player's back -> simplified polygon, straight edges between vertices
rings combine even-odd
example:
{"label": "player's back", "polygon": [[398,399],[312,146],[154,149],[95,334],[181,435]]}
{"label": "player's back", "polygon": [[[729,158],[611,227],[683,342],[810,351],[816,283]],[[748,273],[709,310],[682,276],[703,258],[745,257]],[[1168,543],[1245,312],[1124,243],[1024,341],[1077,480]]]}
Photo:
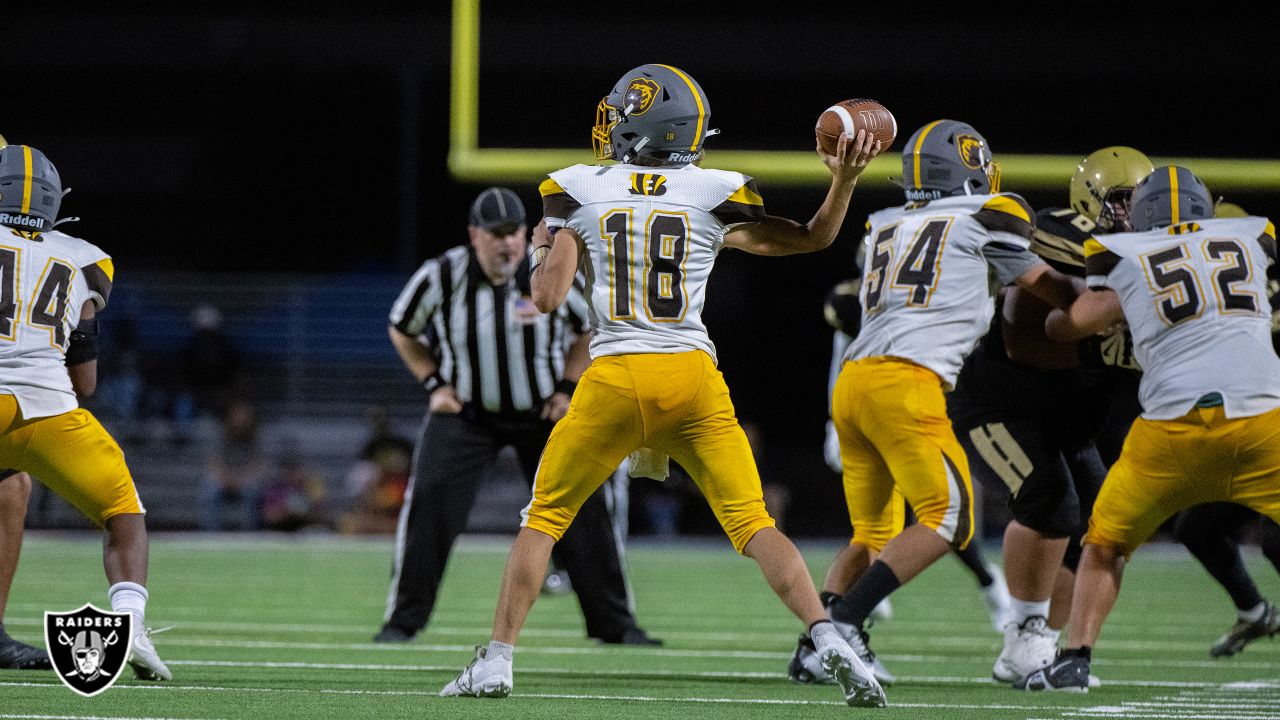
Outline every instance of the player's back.
{"label": "player's back", "polygon": [[862,287],[863,323],[861,333],[847,352],[847,360],[878,356],[900,357],[931,369],[952,386],[963,361],[987,330],[993,313],[992,284],[989,278],[989,265],[999,266],[1002,256],[1017,257],[1023,264],[1033,223],[1031,210],[1021,198],[1012,194],[951,196],[926,202],[915,202],[873,213],[868,220],[867,250]]}
{"label": "player's back", "polygon": [[610,166],[575,166],[552,173],[541,187],[549,229],[571,228],[584,242],[589,257],[584,267],[593,323],[592,356],[643,353],[668,353],[702,350],[715,357],[715,351],[701,318],[709,274],[727,233],[735,224],[758,221],[765,212],[753,181],[740,173],[700,168],[696,166],[654,167],[621,164]]}
{"label": "player's back", "polygon": [[1280,362],[1272,347],[1267,285],[1268,268],[1276,261],[1275,228],[1263,217],[1203,219],[1145,231],[1098,236],[1086,243],[1086,264],[1090,286],[1116,290],[1135,343],[1135,354],[1144,371],[1140,393],[1145,418],[1172,419],[1183,415],[1199,402],[1215,401],[1218,394],[1228,417],[1253,416],[1280,406]]}
{"label": "player's back", "polygon": [[113,270],[110,258],[94,245],[57,231],[34,233],[0,226],[0,393],[14,394],[26,418],[58,414],[75,408],[77,403],[64,363],[71,332],[79,323],[84,302],[92,299],[100,309],[105,304],[111,288]]}

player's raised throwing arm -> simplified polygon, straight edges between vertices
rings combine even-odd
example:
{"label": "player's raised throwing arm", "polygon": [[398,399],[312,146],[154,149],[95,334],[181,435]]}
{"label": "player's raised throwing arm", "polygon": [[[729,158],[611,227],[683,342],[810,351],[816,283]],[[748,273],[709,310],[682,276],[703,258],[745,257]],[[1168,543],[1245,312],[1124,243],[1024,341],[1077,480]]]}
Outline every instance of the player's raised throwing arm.
{"label": "player's raised throwing arm", "polygon": [[881,143],[864,130],[859,130],[855,138],[842,134],[837,144],[837,155],[823,153],[820,143],[817,152],[832,173],[832,183],[821,207],[807,224],[801,224],[789,219],[767,215],[758,222],[739,226],[725,235],[724,245],[760,255],[784,255],[812,252],[827,248],[835,238],[843,222],[858,177],[868,164],[882,149]]}
{"label": "player's raised throwing arm", "polygon": [[534,264],[530,282],[533,302],[541,313],[553,312],[566,299],[579,265],[582,240],[573,230],[561,228],[551,237],[545,218],[533,229],[534,255]]}

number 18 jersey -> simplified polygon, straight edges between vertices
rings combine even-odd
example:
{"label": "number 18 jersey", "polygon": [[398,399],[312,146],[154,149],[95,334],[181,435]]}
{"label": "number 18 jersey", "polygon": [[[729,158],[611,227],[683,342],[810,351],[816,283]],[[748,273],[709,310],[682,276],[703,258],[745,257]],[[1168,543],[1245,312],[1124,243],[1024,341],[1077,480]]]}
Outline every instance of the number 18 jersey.
{"label": "number 18 jersey", "polygon": [[79,406],[64,363],[71,332],[78,324],[84,302],[91,299],[99,310],[106,304],[112,286],[113,268],[110,258],[93,244],[57,231],[34,233],[0,226],[0,392],[14,395],[24,419],[52,416],[73,410]]}
{"label": "number 18 jersey", "polygon": [[1181,417],[1207,395],[1219,395],[1227,418],[1250,417],[1280,407],[1280,363],[1272,344],[1266,273],[1276,260],[1275,227],[1263,217],[1202,219],[1147,231],[1096,236],[1085,243],[1087,281],[1091,287],[1107,287],[1117,292],[1135,345],[1135,354],[1144,371],[1140,384],[1140,399],[1146,419],[1165,420]]}
{"label": "number 18 jersey", "polygon": [[715,359],[715,350],[701,318],[708,277],[726,234],[737,224],[759,221],[764,215],[763,203],[751,178],[735,172],[700,168],[693,165],[674,167],[649,167],[621,164],[609,166],[576,165],[553,173],[540,185],[547,225],[553,233],[560,228],[572,229],[584,242],[587,254],[584,270],[592,321],[591,356],[704,351]]}

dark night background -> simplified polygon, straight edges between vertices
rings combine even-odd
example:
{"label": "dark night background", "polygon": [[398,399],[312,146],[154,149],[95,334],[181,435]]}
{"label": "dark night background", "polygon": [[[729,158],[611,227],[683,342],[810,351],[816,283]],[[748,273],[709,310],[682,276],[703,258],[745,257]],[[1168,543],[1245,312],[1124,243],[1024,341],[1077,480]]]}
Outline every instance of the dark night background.
{"label": "dark night background", "polygon": [[[466,207],[483,185],[458,184],[448,175],[450,4],[314,3],[306,11],[262,10],[234,2],[207,9],[46,11],[5,16],[0,134],[45,150],[72,191],[62,213],[83,218],[68,231],[98,244],[114,256],[121,284],[134,272],[285,273],[385,272],[404,277],[425,258],[465,241]],[[647,61],[675,64],[697,78],[711,98],[715,148],[801,150],[812,148],[812,121],[833,100],[874,96],[894,111],[901,129],[893,153],[917,126],[941,116],[968,121],[986,136],[996,152],[1082,155],[1106,144],[1134,145],[1154,157],[1280,158],[1272,111],[1280,70],[1270,25],[1224,14],[1185,26],[1167,18],[1175,13],[1081,15],[1035,20],[997,13],[912,14],[910,5],[854,12],[854,5],[737,3],[732,14],[682,4],[629,6],[609,3],[486,4],[482,12],[481,147],[588,147],[595,104],[625,70]],[[765,436],[763,474],[786,477],[803,500],[810,474],[832,487],[820,454],[831,334],[821,317],[822,296],[833,283],[853,273],[854,245],[866,213],[902,200],[890,190],[868,189],[856,195],[844,233],[831,249],[808,256],[766,260],[726,252],[714,273],[706,317],[742,418],[758,422]],[[824,189],[772,186],[766,175],[757,179],[770,212],[805,221],[819,205]],[[1278,196],[1210,187],[1255,214],[1280,216]],[[1059,191],[1022,192],[1036,206],[1066,204],[1066,177]],[[537,189],[528,183],[513,185],[537,217]],[[415,108],[420,121],[407,126],[405,114]]]}

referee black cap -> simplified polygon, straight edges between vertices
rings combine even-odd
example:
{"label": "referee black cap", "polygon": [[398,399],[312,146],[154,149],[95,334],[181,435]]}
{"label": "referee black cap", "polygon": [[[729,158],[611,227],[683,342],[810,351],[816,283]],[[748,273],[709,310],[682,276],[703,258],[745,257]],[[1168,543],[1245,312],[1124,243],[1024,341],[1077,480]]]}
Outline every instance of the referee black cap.
{"label": "referee black cap", "polygon": [[525,211],[522,202],[516,193],[506,187],[491,187],[478,194],[470,209],[470,224],[498,235],[505,235],[509,234],[525,223]]}

